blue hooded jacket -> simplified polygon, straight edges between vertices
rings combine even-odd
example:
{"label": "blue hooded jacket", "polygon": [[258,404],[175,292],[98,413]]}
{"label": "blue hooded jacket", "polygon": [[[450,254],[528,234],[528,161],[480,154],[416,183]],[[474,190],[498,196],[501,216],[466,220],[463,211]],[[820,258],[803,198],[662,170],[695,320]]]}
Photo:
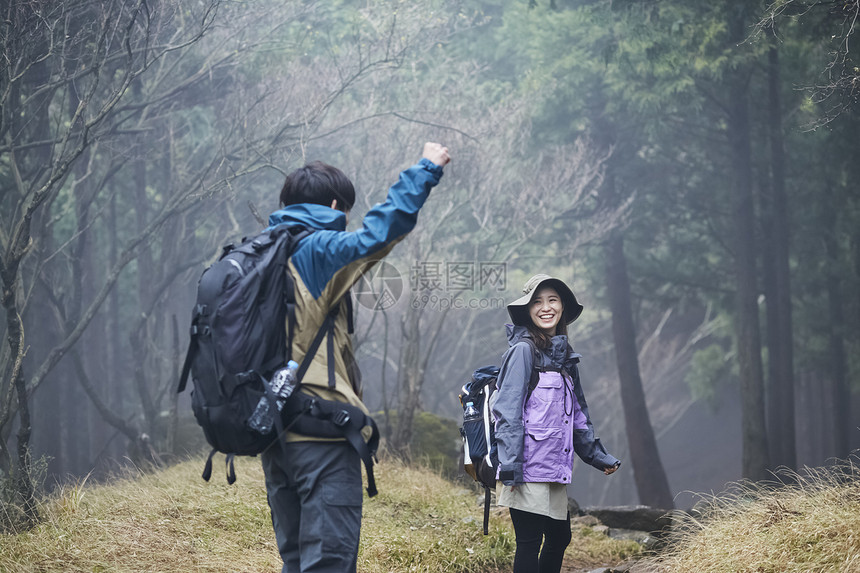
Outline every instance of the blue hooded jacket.
{"label": "blue hooded jacket", "polygon": [[[291,358],[301,363],[314,337],[332,308],[340,304],[334,328],[334,388],[329,387],[327,344],[321,344],[303,380],[305,391],[327,399],[350,403],[367,411],[361,400],[360,380],[347,327],[346,305],[342,304],[344,296],[358,279],[385,255],[414,228],[419,211],[442,175],[443,169],[426,159],[402,172],[397,182],[390,188],[385,201],[372,207],[363,218],[361,229],[347,233],[345,213],[326,206],[314,204],[299,204],[287,206],[272,213],[269,218],[270,226],[284,225],[304,227],[315,232],[302,240],[290,258],[288,268],[294,278],[296,299],[296,327],[292,344]],[[314,439],[287,433],[287,441]]]}

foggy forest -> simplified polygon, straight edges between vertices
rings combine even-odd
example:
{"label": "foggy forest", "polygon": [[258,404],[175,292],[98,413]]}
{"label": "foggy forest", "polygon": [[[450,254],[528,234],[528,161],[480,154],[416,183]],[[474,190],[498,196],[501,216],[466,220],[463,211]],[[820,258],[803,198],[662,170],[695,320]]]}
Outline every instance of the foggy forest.
{"label": "foggy forest", "polygon": [[775,469],[826,465],[860,448],[860,115],[860,72],[851,50],[860,2],[847,1],[649,0],[295,0],[9,0],[2,3],[0,78],[0,268],[3,342],[0,360],[0,501],[25,500],[72,477],[106,478],[125,464],[162,466],[208,451],[185,394],[176,393],[199,276],[227,244],[263,230],[287,172],[315,159],[340,167],[354,182],[358,197],[348,227],[358,229],[363,215],[419,156],[425,140],[445,144],[453,158],[410,235],[354,289],[357,355],[363,373],[364,399],[380,425],[388,451],[419,458],[430,418],[445,428],[435,447],[455,458],[459,447],[457,393],[474,369],[497,362],[507,348],[505,304],[519,297],[528,276],[548,273],[569,283],[586,310],[569,330],[597,434],[624,466],[611,480],[578,464],[569,493],[583,505],[643,504],[664,508],[691,506],[690,492],[719,491],[729,480],[766,480]]}

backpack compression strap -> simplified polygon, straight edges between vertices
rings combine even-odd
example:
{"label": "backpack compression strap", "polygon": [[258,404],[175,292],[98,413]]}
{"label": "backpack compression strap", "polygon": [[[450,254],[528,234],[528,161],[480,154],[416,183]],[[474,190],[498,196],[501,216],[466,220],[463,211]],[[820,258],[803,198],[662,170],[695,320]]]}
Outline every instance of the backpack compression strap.
{"label": "backpack compression strap", "polygon": [[197,351],[197,333],[198,325],[197,325],[200,309],[195,307],[192,320],[191,335],[191,339],[181,373],[177,389],[177,393],[181,393],[185,390],[194,357]]}

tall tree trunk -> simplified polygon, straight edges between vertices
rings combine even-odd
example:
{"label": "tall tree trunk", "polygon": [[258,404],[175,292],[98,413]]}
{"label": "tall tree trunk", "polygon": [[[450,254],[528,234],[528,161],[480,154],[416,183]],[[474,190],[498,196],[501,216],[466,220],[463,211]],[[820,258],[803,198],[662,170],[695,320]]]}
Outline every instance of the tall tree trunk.
{"label": "tall tree trunk", "polygon": [[798,369],[796,374],[797,388],[797,402],[805,406],[798,410],[796,419],[798,435],[797,443],[798,461],[799,466],[811,466],[815,465],[811,461],[813,453],[811,438],[813,429],[812,426],[811,413],[812,395],[809,389],[808,376],[802,369]]}
{"label": "tall tree trunk", "polygon": [[625,424],[634,478],[640,502],[650,506],[665,509],[674,509],[674,502],[659,454],[647,407],[640,374],[630,293],[630,288],[622,237],[616,233],[609,241],[606,250],[606,274],[612,322],[612,328]]}
{"label": "tall tree trunk", "polygon": [[[27,525],[35,523],[38,513],[35,496],[35,485],[32,480],[31,473],[31,462],[30,439],[32,430],[26,386],[26,381],[19,363],[16,359],[16,364],[13,370],[13,383],[16,391],[19,422],[19,429],[17,435],[17,469],[15,473],[15,489],[22,502]],[[19,327],[9,335],[19,340],[9,343],[14,356],[23,358],[23,353],[20,342],[23,334],[23,329]]]}
{"label": "tall tree trunk", "polygon": [[[146,421],[145,428],[152,433],[156,427],[158,412],[152,397],[151,387],[148,382],[153,373],[146,370],[149,363],[149,346],[151,322],[145,314],[134,322],[140,326],[129,336],[130,349],[133,362],[133,376]],[[154,273],[151,248],[148,243],[141,246],[137,257],[138,301],[138,309],[150,309],[153,295],[153,287],[158,281]],[[142,232],[147,226],[149,203],[147,195],[147,174],[145,158],[141,157],[135,163],[134,207],[138,233]],[[136,82],[133,87],[136,93],[140,91],[140,83]]]}
{"label": "tall tree trunk", "polygon": [[[10,374],[10,384],[16,395],[15,406],[19,422],[16,450],[15,488],[23,503],[26,525],[35,522],[38,514],[35,497],[35,486],[31,478],[31,463],[30,442],[32,433],[29,397],[24,369],[24,361],[26,352],[24,323],[22,317],[22,302],[19,297],[21,286],[21,265],[30,248],[33,218],[44,197],[33,196],[27,203],[16,206],[25,213],[6,242],[5,249],[0,256],[0,282],[3,290],[0,299],[6,318],[6,335],[12,363]],[[32,130],[33,141],[48,141],[50,132],[49,103],[52,94],[48,91],[35,97],[31,119],[11,114],[12,129],[16,132],[26,132]],[[9,169],[24,188],[27,184],[21,177],[21,172],[26,172],[34,165],[50,163],[50,148],[46,145],[39,145],[18,155],[8,154]],[[49,71],[46,62],[37,62],[29,70],[23,81],[24,86],[43,86],[47,81]],[[20,197],[26,197],[31,189],[17,188]],[[17,97],[19,88],[17,83],[10,92]]]}
{"label": "tall tree trunk", "polygon": [[[89,229],[91,204],[95,191],[90,178],[86,176],[90,151],[85,149],[76,165],[71,169],[74,179],[71,183],[70,195],[74,202],[76,226],[76,238],[72,244],[69,260],[71,293],[69,297],[60,302],[65,304],[65,308],[61,308],[66,322],[63,326],[63,337],[68,336],[79,322],[84,308],[87,277],[94,276],[89,262],[90,250]],[[68,428],[68,436],[74,457],[73,463],[77,474],[91,470],[91,458],[93,434],[92,419],[88,402],[84,399],[79,390],[79,374],[70,366],[58,370],[57,374],[61,377],[63,384],[69,387],[70,404],[75,404],[75,408],[70,408],[73,421]],[[80,102],[74,91],[70,94],[69,113],[73,114]],[[89,332],[85,332],[81,337],[80,344],[86,348]],[[66,355],[64,361],[70,361],[72,356]]]}
{"label": "tall tree trunk", "polygon": [[[107,369],[111,378],[116,377],[121,370],[120,366],[123,362],[121,353],[122,349],[120,325],[120,309],[119,288],[115,285],[111,292],[108,302],[107,320],[109,336],[107,349],[108,353]],[[116,194],[112,194],[110,201],[109,212],[107,223],[108,243],[107,248],[108,268],[113,268],[118,259],[118,247],[119,241],[117,223],[117,199]],[[108,403],[115,412],[119,412],[125,400],[124,384],[108,384],[109,392],[107,399]]]}
{"label": "tall tree trunk", "polygon": [[[32,416],[38,420],[53,420],[52,424],[38,424],[34,427],[31,445],[34,450],[47,457],[47,470],[49,475],[64,475],[69,472],[64,459],[65,450],[62,441],[62,423],[65,407],[59,377],[53,376],[43,384],[42,391],[33,393]],[[24,319],[28,329],[34,333],[30,343],[33,348],[50,348],[59,342],[62,325],[57,322],[57,316],[50,304],[29,304]],[[32,300],[50,300],[56,288],[44,269],[33,286]],[[57,247],[53,236],[49,234],[36,244],[32,257],[39,261],[45,260]],[[44,210],[36,214],[37,219],[48,216]],[[44,223],[36,223],[37,228]],[[37,353],[31,352],[31,357]]]}
{"label": "tall tree trunk", "polygon": [[828,211],[827,221],[823,234],[826,257],[825,261],[827,298],[829,320],[827,324],[829,364],[829,370],[826,374],[829,384],[829,392],[833,407],[829,416],[825,416],[821,420],[832,420],[833,441],[834,455],[845,458],[850,454],[850,410],[851,394],[848,380],[844,336],[846,326],[844,312],[845,306],[841,288],[841,259],[838,245],[835,235],[835,213],[825,207]]}
{"label": "tall tree trunk", "polygon": [[406,457],[410,455],[409,447],[412,441],[414,416],[420,407],[420,400],[421,380],[423,376],[420,366],[421,335],[420,322],[420,311],[409,305],[405,314],[401,321],[401,332],[402,336],[398,366],[398,380],[399,394],[396,430],[391,439],[392,450],[399,455]]}
{"label": "tall tree trunk", "polygon": [[[735,323],[740,373],[742,409],[742,471],[745,478],[759,480],[766,479],[769,460],[765,414],[763,372],[759,320],[755,241],[755,219],[753,198],[750,132],[748,101],[748,69],[740,65],[729,77],[729,97],[728,136],[732,155],[733,185],[732,212],[734,224],[733,241],[736,281]],[[729,18],[730,39],[736,44],[742,42],[746,34],[744,10],[731,10]]]}
{"label": "tall tree trunk", "polygon": [[[850,415],[851,411],[855,412],[860,412],[860,400],[858,400],[858,393],[854,392],[852,396],[851,407],[848,418],[845,422],[842,431],[846,434],[850,450],[860,449],[860,431],[857,430],[860,423],[852,419]],[[852,233],[852,256],[854,263],[855,278],[860,279],[860,229],[855,228]],[[855,301],[856,321],[851,322],[856,328],[860,323],[860,288],[853,293]]]}
{"label": "tall tree trunk", "polygon": [[771,46],[768,56],[769,119],[769,130],[771,154],[771,194],[763,216],[767,219],[766,243],[769,256],[765,257],[769,268],[764,272],[772,278],[766,282],[769,363],[768,424],[771,463],[795,469],[797,465],[796,448],[795,397],[793,355],[793,326],[791,300],[791,282],[789,257],[790,227],[788,212],[788,201],[785,189],[785,154],[783,137],[779,54],[775,46]]}

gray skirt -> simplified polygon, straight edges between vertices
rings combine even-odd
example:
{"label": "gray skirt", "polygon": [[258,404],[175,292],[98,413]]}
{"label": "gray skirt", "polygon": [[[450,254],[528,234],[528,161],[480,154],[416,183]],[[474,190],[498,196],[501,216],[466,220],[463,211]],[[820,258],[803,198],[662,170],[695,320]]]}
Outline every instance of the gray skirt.
{"label": "gray skirt", "polygon": [[507,486],[497,481],[496,493],[498,505],[537,514],[544,515],[557,520],[566,520],[568,513],[568,500],[566,484],[543,482],[534,482],[513,486]]}

